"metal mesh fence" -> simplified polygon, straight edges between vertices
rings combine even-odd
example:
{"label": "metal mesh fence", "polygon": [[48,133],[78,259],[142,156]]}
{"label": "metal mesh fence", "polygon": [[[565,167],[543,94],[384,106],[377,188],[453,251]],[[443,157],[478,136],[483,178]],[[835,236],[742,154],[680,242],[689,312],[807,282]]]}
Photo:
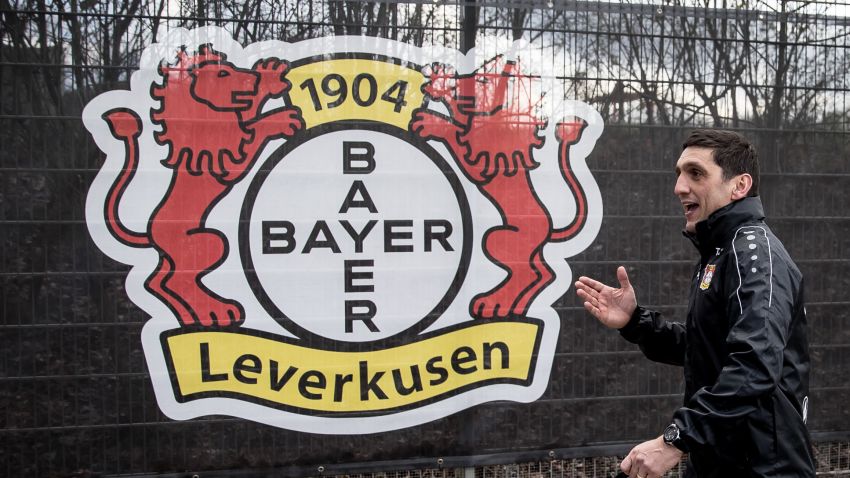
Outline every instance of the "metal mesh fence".
{"label": "metal mesh fence", "polygon": [[[607,456],[603,457],[590,457],[507,464],[487,465],[470,468],[426,468],[411,470],[388,471],[359,474],[331,475],[337,478],[608,478],[616,476],[623,456]],[[815,449],[815,455],[819,465],[818,476],[850,476],[850,451],[846,443],[835,442],[819,444]],[[676,467],[665,474],[665,478],[677,478],[684,476],[686,461],[683,461]],[[329,475],[314,474],[313,478]]]}
{"label": "metal mesh fence", "polygon": [[[382,449],[394,456],[427,457],[444,455],[503,454],[556,447],[580,450],[589,445],[638,442],[662,430],[682,396],[680,372],[642,360],[641,353],[589,320],[570,293],[558,303],[564,327],[547,392],[535,404],[489,404],[428,425],[379,436],[344,438],[292,433],[234,419],[214,417],[183,422],[168,420],[157,408],[139,338],[147,317],[129,301],[123,287],[127,269],[102,255],[91,242],[84,219],[85,195],[103,159],[80,121],[83,106],[100,92],[125,88],[143,50],[175,27],[221,26],[242,44],[274,39],[291,42],[328,35],[374,35],[415,44],[433,43],[464,50],[478,44],[482,58],[495,54],[483,39],[496,37],[533,43],[538,60],[550,64],[570,97],[592,104],[605,118],[606,130],[590,160],[602,192],[606,213],[596,244],[570,262],[580,274],[612,280],[615,265],[626,264],[644,302],[675,318],[684,312],[693,253],[679,233],[681,219],[672,190],[672,168],[684,133],[697,124],[738,129],[753,138],[762,154],[763,199],[771,224],[806,276],[813,365],[810,426],[816,441],[819,473],[850,476],[850,419],[850,306],[850,217],[846,192],[850,187],[850,4],[840,1],[743,0],[586,2],[582,1],[449,2],[212,0],[54,2],[2,0],[0,7],[0,428],[0,476],[77,476],[180,472],[184,470],[261,470],[295,463],[302,474],[316,463],[353,463],[365,461],[364,447]],[[618,460],[612,456],[475,467],[474,475],[483,477],[611,476]],[[389,472],[386,476],[445,477],[468,473],[467,468]]]}
{"label": "metal mesh fence", "polygon": [[[616,476],[622,456],[607,456],[603,457],[591,457],[508,464],[488,465],[471,468],[432,468],[361,474],[333,475],[339,478],[607,478]],[[818,476],[850,476],[850,450],[845,442],[821,443],[815,447],[815,454],[819,467]],[[665,474],[665,478],[677,478],[684,476],[686,461],[683,461],[676,467]],[[323,475],[313,475],[317,478]]]}

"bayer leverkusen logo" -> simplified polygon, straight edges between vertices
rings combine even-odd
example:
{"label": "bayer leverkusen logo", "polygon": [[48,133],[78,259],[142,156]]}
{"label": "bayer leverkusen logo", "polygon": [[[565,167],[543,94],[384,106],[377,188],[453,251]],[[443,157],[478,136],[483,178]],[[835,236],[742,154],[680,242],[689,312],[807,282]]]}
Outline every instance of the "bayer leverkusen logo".
{"label": "bayer leverkusen logo", "polygon": [[375,38],[336,37],[295,43],[265,42],[242,47],[220,29],[208,28],[190,31],[179,29],[145,51],[129,91],[106,92],[87,105],[83,120],[107,158],[88,195],[87,220],[92,237],[105,254],[132,266],[126,282],[128,296],[150,316],[141,338],[160,409],[171,418],[186,419],[209,414],[230,415],[295,430],[334,434],[371,433],[421,424],[493,400],[534,401],[545,391],[561,326],[552,305],[569,288],[572,277],[566,260],[586,248],[596,236],[603,215],[599,191],[585,161],[602,129],[601,117],[586,104],[563,99],[563,85],[544,71],[533,71],[535,49],[515,43],[485,56],[433,47],[422,48]]}

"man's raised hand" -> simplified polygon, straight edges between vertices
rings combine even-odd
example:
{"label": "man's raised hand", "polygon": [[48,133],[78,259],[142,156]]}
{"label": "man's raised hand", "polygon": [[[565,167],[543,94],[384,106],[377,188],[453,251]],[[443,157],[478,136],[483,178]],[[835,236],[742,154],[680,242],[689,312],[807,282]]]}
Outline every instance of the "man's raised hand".
{"label": "man's raised hand", "polygon": [[578,297],[583,301],[584,308],[607,327],[614,329],[620,329],[628,323],[637,305],[635,293],[624,267],[620,266],[617,270],[617,277],[621,288],[615,289],[590,278],[581,276],[575,284]]}

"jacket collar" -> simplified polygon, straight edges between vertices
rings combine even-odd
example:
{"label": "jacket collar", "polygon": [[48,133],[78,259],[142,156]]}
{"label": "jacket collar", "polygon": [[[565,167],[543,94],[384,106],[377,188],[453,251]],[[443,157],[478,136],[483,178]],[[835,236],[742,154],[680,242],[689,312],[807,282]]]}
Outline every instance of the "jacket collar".
{"label": "jacket collar", "polygon": [[719,209],[713,213],[705,220],[698,222],[695,227],[696,232],[692,234],[684,231],[684,235],[692,241],[703,257],[710,254],[715,254],[717,247],[727,244],[737,229],[743,224],[762,221],[765,217],[760,197],[747,197],[731,203]]}

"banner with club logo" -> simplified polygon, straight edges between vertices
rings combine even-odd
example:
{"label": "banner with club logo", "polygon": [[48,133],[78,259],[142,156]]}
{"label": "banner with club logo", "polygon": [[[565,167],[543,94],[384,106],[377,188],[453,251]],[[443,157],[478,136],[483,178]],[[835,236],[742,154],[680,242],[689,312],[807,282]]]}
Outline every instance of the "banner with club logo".
{"label": "banner with club logo", "polygon": [[565,99],[564,82],[545,71],[546,62],[531,45],[515,43],[463,53],[435,46],[417,47],[389,40],[364,37],[331,37],[292,43],[273,41],[240,46],[223,29],[175,30],[145,50],[127,90],[102,93],[85,108],[83,120],[106,159],[88,194],[86,218],[93,241],[112,259],[132,266],[125,283],[128,297],[149,316],[141,337],[159,407],[169,418],[184,420],[206,415],[228,415],[297,431],[328,434],[365,434],[417,426],[490,401],[532,402],[546,390],[559,334],[564,333],[552,304],[569,289],[573,279],[567,260],[593,243],[602,219],[601,196],[586,161],[603,128],[601,117],[587,104]]}

